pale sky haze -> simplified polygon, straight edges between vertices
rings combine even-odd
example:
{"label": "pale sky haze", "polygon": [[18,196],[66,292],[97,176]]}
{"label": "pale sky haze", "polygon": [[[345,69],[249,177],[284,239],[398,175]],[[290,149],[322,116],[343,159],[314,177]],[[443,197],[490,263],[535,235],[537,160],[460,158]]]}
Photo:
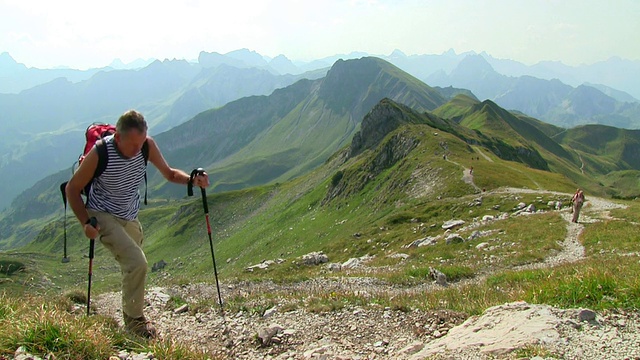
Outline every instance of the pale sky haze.
{"label": "pale sky haze", "polygon": [[224,53],[244,48],[272,57],[283,54],[290,59],[306,61],[354,51],[387,55],[397,48],[407,54],[439,54],[453,48],[458,53],[470,51],[480,52],[484,51],[497,58],[508,58],[531,65],[540,61],[560,61],[569,65],[591,64],[615,56],[631,60],[640,60],[640,0],[400,0],[327,0],[319,1],[297,0],[189,0],[185,1],[115,0],[101,2],[82,0],[0,0],[0,52],[7,52],[17,61],[30,67],[47,68],[62,66],[82,69],[106,66],[117,58],[126,63],[139,59],[196,59],[201,51]]}

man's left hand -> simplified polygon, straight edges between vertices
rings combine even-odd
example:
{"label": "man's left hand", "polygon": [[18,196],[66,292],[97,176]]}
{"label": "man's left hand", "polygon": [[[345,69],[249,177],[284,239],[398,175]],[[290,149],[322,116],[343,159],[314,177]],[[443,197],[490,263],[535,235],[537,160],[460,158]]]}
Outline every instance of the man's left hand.
{"label": "man's left hand", "polygon": [[207,173],[205,172],[204,172],[194,177],[193,181],[193,185],[198,187],[205,188],[209,186],[209,178]]}

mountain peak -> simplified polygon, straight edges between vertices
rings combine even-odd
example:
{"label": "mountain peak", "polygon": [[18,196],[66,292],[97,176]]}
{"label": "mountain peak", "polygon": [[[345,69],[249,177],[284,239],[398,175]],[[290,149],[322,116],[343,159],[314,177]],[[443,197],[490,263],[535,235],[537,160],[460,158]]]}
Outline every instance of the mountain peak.
{"label": "mountain peak", "polygon": [[284,55],[282,53],[269,61],[269,66],[281,74],[296,74],[300,72],[293,62]]}
{"label": "mountain peak", "polygon": [[27,69],[25,65],[15,61],[8,52],[4,52],[0,54],[0,75],[10,75],[18,71],[26,70]]}
{"label": "mountain peak", "polygon": [[155,59],[151,58],[146,60],[139,58],[129,63],[124,63],[120,58],[116,58],[107,66],[116,69],[136,69],[143,68],[147,66],[152,63]]}
{"label": "mountain peak", "polygon": [[457,56],[457,55],[454,49],[452,48],[451,48],[446,51],[442,53],[442,55],[449,56]]}
{"label": "mountain peak", "polygon": [[225,56],[238,60],[244,63],[245,66],[252,67],[262,67],[267,65],[267,61],[261,55],[254,51],[244,48],[242,49],[236,50],[226,53]]}
{"label": "mountain peak", "polygon": [[325,98],[330,106],[335,110],[339,111],[340,108],[349,107],[346,103],[357,99],[348,99],[344,94],[349,94],[353,96],[360,94],[362,89],[368,86],[376,77],[380,72],[384,63],[383,60],[371,57],[367,57],[359,59],[345,60],[340,59],[335,62],[328,72],[323,81],[320,91],[320,95]]}
{"label": "mountain peak", "polygon": [[2,65],[6,62],[9,63],[9,62],[13,63],[17,63],[11,56],[8,52],[3,52],[1,53],[0,54],[0,65]]}
{"label": "mountain peak", "polygon": [[372,109],[363,119],[361,125],[361,130],[354,135],[349,153],[349,157],[355,156],[364,150],[375,146],[388,134],[404,124],[413,123],[411,115],[413,111],[405,105],[399,104],[385,97],[376,105]]}
{"label": "mountain peak", "polygon": [[488,61],[481,55],[467,55],[461,60],[456,69],[456,70],[461,69],[465,69],[466,72],[472,71],[473,72],[491,73],[495,72],[495,71]]}
{"label": "mountain peak", "polygon": [[382,99],[388,97],[394,101],[402,103],[418,111],[432,110],[446,102],[439,93],[419,80],[386,61],[375,57],[364,57],[359,59],[341,60],[336,61],[327,74],[323,81],[318,93],[332,111],[341,112],[347,109],[355,109],[351,116],[355,118],[360,118]]}
{"label": "mountain peak", "polygon": [[407,57],[405,53],[398,49],[395,49],[390,55],[389,57],[393,59],[396,58],[405,58]]}

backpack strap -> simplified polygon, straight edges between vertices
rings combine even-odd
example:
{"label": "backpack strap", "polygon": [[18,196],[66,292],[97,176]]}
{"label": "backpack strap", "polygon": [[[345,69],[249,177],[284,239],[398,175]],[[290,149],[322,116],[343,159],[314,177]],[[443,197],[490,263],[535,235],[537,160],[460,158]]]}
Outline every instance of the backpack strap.
{"label": "backpack strap", "polygon": [[105,170],[107,166],[108,160],[108,155],[106,145],[102,139],[96,142],[95,145],[97,151],[98,157],[98,162],[92,178],[87,185],[83,188],[83,193],[86,197],[88,203],[88,198],[92,184],[94,179],[100,176]]}
{"label": "backpack strap", "polygon": [[108,160],[108,154],[106,145],[103,139],[99,140],[95,144],[98,155],[98,162],[93,178],[97,178],[103,173],[107,166]]}

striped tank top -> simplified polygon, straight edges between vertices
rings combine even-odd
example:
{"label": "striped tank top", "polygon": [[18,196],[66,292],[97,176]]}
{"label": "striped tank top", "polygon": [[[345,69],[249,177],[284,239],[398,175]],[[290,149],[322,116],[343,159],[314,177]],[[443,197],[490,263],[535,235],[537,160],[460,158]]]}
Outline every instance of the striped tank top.
{"label": "striped tank top", "polygon": [[90,209],[109,213],[119,218],[127,220],[134,220],[138,214],[140,203],[139,189],[143,181],[146,170],[146,166],[143,155],[141,151],[132,158],[124,158],[116,148],[113,135],[104,138],[106,146],[108,157],[107,165],[103,173],[98,177],[94,179],[90,191],[86,207]]}

